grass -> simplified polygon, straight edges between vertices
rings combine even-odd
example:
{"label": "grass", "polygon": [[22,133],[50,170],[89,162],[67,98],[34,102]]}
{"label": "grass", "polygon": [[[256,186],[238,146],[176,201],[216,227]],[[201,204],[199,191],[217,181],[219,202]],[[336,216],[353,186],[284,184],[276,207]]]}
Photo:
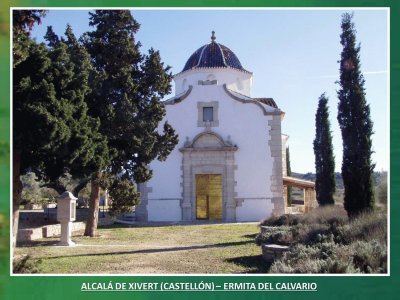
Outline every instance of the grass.
{"label": "grass", "polygon": [[377,210],[373,212],[362,214],[352,220],[348,219],[342,206],[331,206],[316,209],[305,215],[285,215],[265,220],[261,225],[272,226],[256,237],[257,244],[268,243],[290,245],[290,250],[280,259],[275,261],[268,271],[272,273],[387,273],[387,220],[385,211]]}
{"label": "grass", "polygon": [[259,229],[256,224],[215,224],[211,225],[166,226],[158,227],[137,227],[125,228],[117,225],[98,229],[99,237],[91,238],[84,237],[80,234],[72,238],[79,245],[75,247],[56,247],[57,239],[53,238],[44,239],[16,248],[15,256],[25,259],[24,263],[28,266],[27,271],[19,264],[19,272],[53,273],[59,273],[136,274],[140,273],[151,274],[182,274],[209,273],[213,274],[236,273],[264,273],[268,271],[269,265],[265,264],[261,257],[260,247],[254,243],[254,239]]}

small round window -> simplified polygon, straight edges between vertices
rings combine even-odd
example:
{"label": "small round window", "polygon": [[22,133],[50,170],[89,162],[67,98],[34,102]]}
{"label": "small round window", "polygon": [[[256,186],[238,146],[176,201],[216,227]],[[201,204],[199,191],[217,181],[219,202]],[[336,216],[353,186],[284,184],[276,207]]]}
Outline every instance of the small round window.
{"label": "small round window", "polygon": [[216,78],[214,74],[210,74],[207,76],[207,80],[210,81],[216,80]]}

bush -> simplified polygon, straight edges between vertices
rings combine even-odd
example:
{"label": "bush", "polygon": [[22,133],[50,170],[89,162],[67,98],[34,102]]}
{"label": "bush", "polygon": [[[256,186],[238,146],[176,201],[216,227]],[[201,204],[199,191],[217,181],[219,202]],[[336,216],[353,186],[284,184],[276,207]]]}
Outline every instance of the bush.
{"label": "bush", "polygon": [[315,241],[321,241],[321,235],[329,234],[329,227],[324,224],[298,224],[294,226],[290,226],[270,227],[270,229],[261,233],[256,236],[256,242],[259,246],[264,243],[268,243],[286,245],[293,245],[299,243],[311,244]]}
{"label": "bush", "polygon": [[373,240],[368,242],[360,241],[354,242],[351,246],[353,254],[353,265],[363,273],[387,273],[387,248],[386,244],[381,244],[378,240]]}
{"label": "bush", "polygon": [[278,217],[273,216],[261,222],[260,226],[290,226],[297,225],[300,221],[300,215],[297,215],[285,214]]}
{"label": "bush", "polygon": [[40,263],[40,260],[35,260],[31,259],[30,255],[25,255],[23,256],[18,258],[14,258],[13,263],[13,273],[25,273],[23,274],[32,273],[38,273],[37,264]]}
{"label": "bush", "polygon": [[292,248],[289,252],[285,253],[283,257],[272,265],[269,272],[272,273],[387,273],[387,250],[386,245],[381,245],[378,241],[374,240],[369,242],[357,241],[350,245],[341,245],[332,241],[316,244],[309,246],[299,244]]}
{"label": "bush", "polygon": [[291,228],[287,226],[282,226],[280,227],[273,227],[269,230],[265,232],[261,233],[256,236],[256,242],[259,246],[263,243],[280,244],[286,245],[290,245],[292,243],[293,237],[291,230]]}
{"label": "bush", "polygon": [[[337,254],[339,246],[333,242],[322,243],[311,246],[306,246],[300,244],[294,247],[288,252],[278,261],[277,261],[271,266],[270,273],[350,273],[348,272],[354,273],[358,272],[353,267],[351,263],[351,257],[348,256],[347,259],[338,259]],[[341,258],[346,258],[342,254]]]}
{"label": "bush", "polygon": [[384,244],[387,244],[387,219],[385,214],[374,212],[369,213],[365,213],[360,215],[348,224],[340,228],[339,237],[342,243],[347,244],[360,240],[365,241],[377,240]]}
{"label": "bush", "polygon": [[375,190],[376,200],[377,198],[378,202],[382,204],[387,205],[387,197],[388,199],[387,192],[388,183],[387,180],[387,172],[382,172],[379,177],[378,182],[379,182]]}
{"label": "bush", "polygon": [[287,214],[277,217],[272,217],[263,221],[260,225],[265,226],[291,226],[299,224],[344,224],[348,222],[347,214],[343,207],[335,205],[331,205],[329,206],[319,207],[306,214],[301,215],[297,215]]}
{"label": "bush", "polygon": [[281,244],[291,246],[290,250],[283,255],[281,259],[274,262],[270,269],[270,273],[387,273],[387,221],[386,214],[378,211],[362,214],[349,222],[344,208],[332,207],[327,208],[323,207],[304,215],[286,215],[264,221],[262,224],[274,225],[266,232],[260,233],[256,239],[257,244],[268,243]]}

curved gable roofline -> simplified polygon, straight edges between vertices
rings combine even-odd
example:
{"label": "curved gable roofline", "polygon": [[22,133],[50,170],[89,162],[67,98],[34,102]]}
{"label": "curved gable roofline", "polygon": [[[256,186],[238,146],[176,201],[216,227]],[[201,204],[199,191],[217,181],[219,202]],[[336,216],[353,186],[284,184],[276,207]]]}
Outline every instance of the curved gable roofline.
{"label": "curved gable roofline", "polygon": [[188,90],[184,91],[184,92],[169,99],[163,102],[165,106],[166,105],[173,105],[178,103],[182,101],[186,98],[188,97],[191,92],[193,88],[192,84],[191,86],[190,84]]}
{"label": "curved gable roofline", "polygon": [[267,105],[274,109],[274,111],[267,111],[263,104],[262,104],[258,101],[252,98],[242,95],[239,96],[234,94],[234,92],[228,89],[226,84],[223,85],[224,90],[227,94],[229,96],[233,99],[242,103],[251,103],[257,105],[262,110],[264,115],[282,115],[283,113],[279,108],[275,108],[269,105]]}

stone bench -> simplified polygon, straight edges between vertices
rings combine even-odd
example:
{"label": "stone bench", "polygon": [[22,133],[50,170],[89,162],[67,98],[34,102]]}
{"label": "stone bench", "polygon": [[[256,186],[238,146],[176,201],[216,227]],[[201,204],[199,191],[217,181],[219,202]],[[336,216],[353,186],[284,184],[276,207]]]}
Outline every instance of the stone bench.
{"label": "stone bench", "polygon": [[282,257],[284,253],[290,250],[289,246],[280,245],[276,244],[262,244],[261,246],[263,259],[268,262],[272,262]]}

